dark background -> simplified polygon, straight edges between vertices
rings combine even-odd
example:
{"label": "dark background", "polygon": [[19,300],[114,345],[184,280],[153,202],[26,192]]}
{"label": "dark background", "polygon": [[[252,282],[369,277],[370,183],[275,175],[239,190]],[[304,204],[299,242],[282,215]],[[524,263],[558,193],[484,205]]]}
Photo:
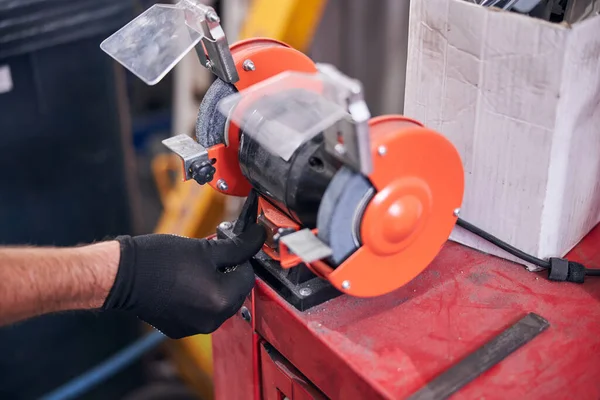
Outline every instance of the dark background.
{"label": "dark background", "polygon": [[[137,14],[151,5],[149,1],[115,0],[0,0],[0,66],[9,66],[12,75],[13,90],[0,94],[0,245],[40,245],[69,246],[101,240],[119,235],[151,232],[161,210],[149,165],[160,140],[170,134],[171,102],[171,78],[167,78],[157,86],[149,88],[119,67],[99,48],[100,42],[131,20]],[[86,312],[46,316],[0,329],[0,399],[34,399],[75,377],[133,341],[143,332],[135,317],[118,313],[106,314]],[[160,357],[152,354],[83,397],[91,399],[120,398],[151,380],[147,361]]]}

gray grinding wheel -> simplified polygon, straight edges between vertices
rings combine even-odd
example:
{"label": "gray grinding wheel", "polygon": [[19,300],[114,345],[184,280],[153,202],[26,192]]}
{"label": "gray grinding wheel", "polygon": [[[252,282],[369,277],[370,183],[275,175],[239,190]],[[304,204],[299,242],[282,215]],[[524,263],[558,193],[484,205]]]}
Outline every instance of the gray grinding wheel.
{"label": "gray grinding wheel", "polygon": [[226,143],[225,136],[225,129],[227,118],[219,111],[217,106],[220,100],[237,92],[237,90],[234,85],[225,82],[217,78],[207,91],[201,103],[196,124],[196,136],[199,143],[206,148],[211,147],[218,144],[222,144]]}
{"label": "gray grinding wheel", "polygon": [[340,264],[360,247],[360,222],[366,206],[375,192],[373,186],[364,176],[343,166],[332,179],[323,196],[318,212],[317,221],[318,237],[332,249],[331,262],[336,266]]}

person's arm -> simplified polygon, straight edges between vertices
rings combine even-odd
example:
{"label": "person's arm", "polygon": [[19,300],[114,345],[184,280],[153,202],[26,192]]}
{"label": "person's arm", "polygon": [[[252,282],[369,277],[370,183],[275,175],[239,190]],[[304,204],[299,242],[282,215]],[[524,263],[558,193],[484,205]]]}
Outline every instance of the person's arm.
{"label": "person's arm", "polygon": [[247,261],[261,249],[266,234],[264,228],[256,224],[251,226],[237,238],[222,240],[192,239],[171,235],[153,234],[134,237],[124,236],[111,241],[78,248],[0,248],[0,325],[51,312],[86,309],[119,310],[130,312],[172,338],[212,332],[239,310],[254,285],[254,273]]}
{"label": "person's arm", "polygon": [[0,248],[0,326],[43,314],[68,310],[100,309],[104,302],[114,282],[119,263],[120,253],[120,245],[116,240],[77,248]]}

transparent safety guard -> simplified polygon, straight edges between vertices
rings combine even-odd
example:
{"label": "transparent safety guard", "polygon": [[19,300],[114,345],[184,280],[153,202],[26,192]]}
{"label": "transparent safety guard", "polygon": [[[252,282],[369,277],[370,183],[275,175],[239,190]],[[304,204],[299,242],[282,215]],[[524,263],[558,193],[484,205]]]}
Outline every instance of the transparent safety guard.
{"label": "transparent safety guard", "polygon": [[303,73],[286,71],[225,98],[218,105],[219,111],[259,142],[265,149],[287,161],[301,144],[323,131],[342,119],[350,119],[350,115],[340,102],[347,94],[347,89],[339,86],[322,73]]}
{"label": "transparent safety guard", "polygon": [[108,54],[137,76],[148,85],[153,85],[157,83],[204,37],[203,33],[191,27],[200,25],[205,19],[206,13],[210,8],[189,0],[183,0],[174,5],[159,4],[151,7],[103,42],[100,47]]}

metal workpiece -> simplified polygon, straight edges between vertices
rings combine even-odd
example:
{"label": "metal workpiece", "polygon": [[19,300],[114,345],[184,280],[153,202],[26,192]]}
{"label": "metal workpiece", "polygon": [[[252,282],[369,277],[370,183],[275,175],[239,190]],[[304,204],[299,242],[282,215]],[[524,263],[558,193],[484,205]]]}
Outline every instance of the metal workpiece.
{"label": "metal workpiece", "polygon": [[324,93],[348,111],[350,119],[342,119],[324,131],[326,149],[350,167],[364,175],[368,175],[373,169],[368,121],[371,117],[369,109],[364,99],[363,87],[360,81],[348,77],[331,65],[327,64],[317,64],[320,73],[332,82],[336,88],[336,94]]}
{"label": "metal workpiece", "polygon": [[314,235],[309,229],[303,229],[301,230],[284,236],[280,239],[289,249],[292,252],[306,263],[310,263],[316,261],[326,258],[332,255],[332,249]]}
{"label": "metal workpiece", "polygon": [[185,134],[181,134],[161,141],[163,144],[183,160],[184,168],[184,180],[194,179],[200,184],[204,184],[210,182],[215,172],[213,165],[214,161],[209,159],[207,149]]}
{"label": "metal workpiece", "polygon": [[429,400],[446,399],[482,374],[502,361],[507,357],[532,340],[550,326],[547,320],[534,313],[529,313],[512,326],[504,331],[487,343],[430,382],[416,393],[409,397],[409,400]]}

